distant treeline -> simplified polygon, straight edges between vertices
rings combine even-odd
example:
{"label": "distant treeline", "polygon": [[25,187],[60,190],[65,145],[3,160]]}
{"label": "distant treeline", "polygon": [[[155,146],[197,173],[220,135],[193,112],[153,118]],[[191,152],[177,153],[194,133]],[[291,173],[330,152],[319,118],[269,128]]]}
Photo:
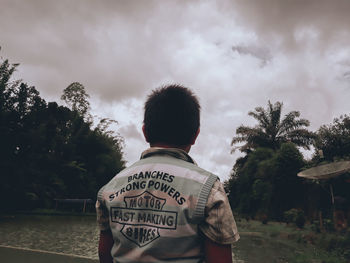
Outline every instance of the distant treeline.
{"label": "distant treeline", "polygon": [[[226,189],[229,193],[229,197],[233,210],[249,218],[282,220],[288,221],[291,214],[296,217],[313,220],[319,219],[319,213],[333,221],[333,208],[344,210],[345,217],[348,212],[348,221],[350,216],[350,172],[329,180],[314,180],[297,177],[297,173],[304,169],[331,162],[344,159],[350,159],[350,115],[344,115],[337,118],[331,124],[321,126],[316,132],[312,132],[307,129],[309,121],[305,119],[301,119],[299,111],[292,111],[282,117],[282,102],[273,103],[269,102],[267,108],[259,107],[247,114],[256,119],[258,125],[251,127],[242,125],[236,129],[236,135],[232,141],[233,151],[238,149],[245,155],[237,160],[232,170],[231,177],[226,183]],[[314,148],[314,153],[311,160],[305,160],[300,151],[301,147],[307,149]],[[335,199],[333,207],[331,191],[333,191]]]}
{"label": "distant treeline", "polygon": [[[41,98],[36,88],[25,83],[11,78],[18,64],[10,64],[8,60],[0,60],[0,204],[1,212],[13,210],[39,208],[53,208],[54,199],[75,198],[96,198],[96,191],[124,167],[122,152],[122,138],[109,130],[109,125],[115,121],[103,118],[96,126],[89,112],[90,107],[87,94],[82,84],[75,82],[64,89],[61,98],[69,107],[60,105],[56,102],[47,102]],[[310,121],[300,118],[299,111],[293,111],[282,116],[282,102],[273,103],[268,102],[267,108],[258,107],[248,114],[257,120],[257,126],[251,127],[240,125],[232,141],[233,152],[238,149],[245,155],[236,161],[229,180],[225,184],[233,210],[250,218],[285,220],[286,215],[293,213],[303,214],[314,220],[320,210],[331,219],[332,207],[329,184],[332,184],[336,200],[335,205],[340,209],[349,210],[350,196],[350,173],[329,180],[317,181],[297,177],[298,171],[324,163],[350,158],[350,115],[344,115],[337,118],[331,124],[321,126],[317,132],[312,132],[307,129]],[[300,147],[307,149],[314,148],[315,152],[311,160],[305,160],[300,151]]]}
{"label": "distant treeline", "polygon": [[112,121],[108,119],[102,119],[95,127],[89,112],[88,96],[80,83],[73,83],[63,91],[62,98],[70,107],[62,106],[55,102],[47,102],[41,98],[36,88],[25,83],[11,78],[18,64],[10,64],[8,60],[0,60],[0,172],[1,176],[0,193],[0,202],[1,212],[15,210],[22,210],[36,208],[53,208],[54,198],[88,198],[95,199],[97,190],[125,166],[122,154],[122,139],[114,133],[108,130],[108,126]]}

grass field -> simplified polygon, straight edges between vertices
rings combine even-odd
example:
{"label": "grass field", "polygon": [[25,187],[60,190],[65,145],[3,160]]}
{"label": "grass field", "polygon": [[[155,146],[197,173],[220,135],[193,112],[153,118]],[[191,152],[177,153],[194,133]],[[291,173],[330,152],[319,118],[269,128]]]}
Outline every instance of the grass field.
{"label": "grass field", "polygon": [[0,261],[6,263],[16,263],[20,262],[33,263],[48,263],[46,262],[55,263],[98,263],[98,259],[92,259],[84,257],[72,255],[61,253],[57,253],[45,251],[28,249],[10,247],[6,246],[0,246]]}
{"label": "grass field", "polygon": [[350,232],[341,234],[337,233],[317,233],[310,229],[312,228],[306,225],[304,229],[299,229],[293,225],[288,225],[284,223],[270,222],[263,224],[258,221],[241,219],[237,219],[237,224],[241,238],[234,249],[235,256],[247,263],[268,262],[311,263],[343,263],[350,262]]}
{"label": "grass field", "polygon": [[[237,263],[273,263],[277,262],[304,263],[341,263],[350,262],[350,231],[343,233],[330,232],[320,233],[315,232],[314,226],[305,225],[304,229],[299,229],[295,225],[275,222],[270,222],[263,224],[259,221],[241,219],[236,217],[237,225],[241,238],[233,249]],[[21,255],[25,258],[35,258],[38,250],[53,251],[55,255],[48,254],[42,255],[44,261],[50,256],[60,258],[60,255],[56,256],[56,252],[61,253],[80,255],[88,255],[93,258],[97,256],[97,233],[94,213],[79,213],[43,209],[10,216],[3,216],[0,226],[0,245],[9,246],[17,246],[30,249],[32,251],[14,251],[10,248],[3,248],[0,254],[0,262],[8,262],[1,259],[6,253],[8,259],[12,258],[9,262],[18,262],[18,258],[12,257]],[[75,262],[80,259],[74,258]]]}

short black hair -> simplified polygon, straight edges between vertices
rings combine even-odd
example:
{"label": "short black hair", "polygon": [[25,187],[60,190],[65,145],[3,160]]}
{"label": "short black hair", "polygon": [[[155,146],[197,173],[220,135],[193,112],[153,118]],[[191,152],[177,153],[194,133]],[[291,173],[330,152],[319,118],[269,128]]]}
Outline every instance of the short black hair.
{"label": "short black hair", "polygon": [[166,85],[152,91],[145,104],[144,123],[145,132],[147,139],[150,144],[157,143],[163,143],[176,146],[180,146],[189,145],[194,137],[200,125],[200,105],[197,98],[191,90],[180,85]]}

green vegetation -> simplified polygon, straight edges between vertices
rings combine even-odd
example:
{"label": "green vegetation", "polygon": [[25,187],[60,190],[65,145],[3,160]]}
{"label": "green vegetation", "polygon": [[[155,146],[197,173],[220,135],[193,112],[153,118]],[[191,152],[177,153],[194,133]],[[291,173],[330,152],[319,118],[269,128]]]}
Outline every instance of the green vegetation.
{"label": "green vegetation", "polygon": [[284,212],[295,207],[302,207],[305,199],[305,194],[303,182],[304,180],[296,176],[297,172],[303,167],[304,163],[303,157],[294,144],[290,143],[283,143],[279,149],[275,150],[264,148],[258,148],[250,153],[235,166],[232,177],[227,186],[229,189],[231,205],[240,213],[251,217],[260,216],[265,216],[282,221]]}
{"label": "green vegetation", "polygon": [[0,193],[0,205],[2,213],[17,210],[27,210],[37,208],[53,208],[54,198],[88,198],[95,199],[97,190],[125,166],[122,156],[122,140],[119,136],[108,130],[108,125],[114,121],[107,119],[102,119],[98,125],[94,126],[89,113],[88,95],[85,91],[84,86],[76,82],[67,87],[64,91],[62,97],[70,107],[61,106],[54,102],[47,102],[41,98],[36,88],[20,81],[10,79],[19,64],[10,64],[8,60],[0,60],[0,172],[1,176]]}
{"label": "green vegetation", "polygon": [[308,263],[312,262],[319,263],[341,263],[349,262],[350,258],[349,250],[350,244],[350,233],[345,234],[331,233],[316,233],[311,229],[311,225],[305,225],[304,229],[297,228],[295,225],[276,222],[270,222],[267,224],[263,224],[259,221],[238,219],[237,224],[240,231],[241,239],[234,248],[234,252],[238,258],[250,263],[261,262],[277,262],[300,263]]}
{"label": "green vegetation", "polygon": [[[345,114],[339,117],[340,118],[335,118],[332,124],[326,125],[321,126],[317,133],[318,135],[314,144],[316,151],[315,161],[331,161],[339,159],[350,158],[350,116]],[[321,149],[323,154],[324,159],[321,159],[319,154]]]}
{"label": "green vegetation", "polygon": [[[232,151],[238,149],[245,155],[236,161],[230,178],[225,184],[233,210],[249,221],[238,220],[238,227],[243,236],[237,247],[238,257],[250,262],[350,262],[349,210],[350,196],[349,186],[350,180],[350,172],[327,180],[310,180],[297,177],[298,171],[331,161],[350,158],[350,115],[344,115],[334,119],[332,124],[321,126],[316,133],[308,131],[309,121],[301,118],[299,111],[291,111],[282,117],[283,104],[279,102],[273,104],[269,101],[266,109],[259,107],[247,114],[259,122],[255,127],[242,126],[238,127],[232,141]],[[124,167],[122,152],[122,138],[108,129],[110,124],[116,121],[104,118],[95,126],[89,112],[90,108],[89,97],[82,84],[74,82],[64,89],[61,98],[69,107],[60,105],[56,102],[47,102],[41,98],[36,88],[25,83],[11,78],[19,64],[10,64],[8,60],[0,60],[0,173],[1,177],[0,192],[0,201],[1,213],[10,214],[14,211],[32,211],[39,214],[52,214],[55,199],[75,199],[88,198],[95,199],[96,191]],[[312,145],[316,150],[311,160],[304,159],[299,147],[309,150]],[[335,192],[331,199],[330,192]],[[340,216],[337,220],[335,211]]]}
{"label": "green vegetation", "polygon": [[[336,118],[332,124],[323,126],[315,133],[308,131],[309,121],[304,119],[298,119],[300,115],[298,111],[292,111],[281,118],[282,103],[278,102],[274,104],[269,103],[267,108],[258,107],[248,114],[257,120],[258,124],[254,127],[241,126],[237,128],[236,135],[232,141],[233,151],[238,149],[245,155],[237,160],[232,170],[231,177],[225,184],[233,210],[247,220],[238,220],[238,227],[241,233],[241,239],[237,246],[237,257],[249,262],[350,262],[350,233],[347,227],[350,223],[350,213],[349,209],[350,197],[349,185],[350,179],[349,172],[328,180],[313,180],[297,177],[298,172],[316,165],[350,157],[350,117],[346,115]],[[302,147],[308,149],[312,146],[316,149],[315,153],[311,160],[306,161],[298,148]]]}
{"label": "green vegetation", "polygon": [[[297,146],[300,146],[308,149],[312,143],[315,136],[314,134],[306,129],[310,123],[307,119],[299,119],[301,113],[297,111],[290,112],[281,118],[283,103],[277,102],[273,105],[269,100],[268,103],[267,110],[262,107],[256,107],[254,111],[249,112],[248,115],[251,116],[259,122],[255,127],[250,127],[242,125],[236,129],[236,136],[233,137],[231,145],[234,146],[233,151],[238,148],[240,151],[248,154],[258,148],[267,148],[275,150],[280,148],[283,143],[291,142]],[[236,144],[244,142],[244,144],[240,146],[235,146]]]}
{"label": "green vegetation", "polygon": [[[298,216],[298,224],[303,225],[306,220],[319,220],[319,211],[326,220],[333,220],[333,208],[340,210],[346,215],[350,208],[345,204],[350,203],[350,193],[349,189],[350,173],[346,173],[338,177],[327,180],[313,180],[297,177],[297,173],[304,169],[312,167],[321,163],[350,157],[350,117],[346,115],[336,118],[332,124],[323,126],[315,133],[308,131],[309,121],[305,119],[300,119],[299,111],[291,111],[282,118],[282,102],[273,104],[269,101],[266,109],[259,107],[247,114],[257,120],[257,126],[249,127],[242,125],[238,127],[232,141],[233,151],[238,149],[245,155],[237,160],[232,170],[231,178],[225,184],[233,210],[243,216],[258,219],[265,222],[269,220],[286,221],[285,212],[290,211],[298,211],[304,216]],[[313,146],[316,150],[312,160],[306,161],[300,151],[300,147],[308,149]],[[335,206],[332,205],[330,185],[334,186]],[[319,154],[324,153],[324,158]]]}

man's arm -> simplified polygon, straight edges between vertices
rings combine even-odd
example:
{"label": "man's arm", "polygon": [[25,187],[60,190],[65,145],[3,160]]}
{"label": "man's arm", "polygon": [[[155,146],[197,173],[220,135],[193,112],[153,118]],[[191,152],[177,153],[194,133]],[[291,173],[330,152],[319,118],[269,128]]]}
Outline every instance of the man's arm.
{"label": "man's arm", "polygon": [[206,237],[205,238],[204,244],[205,258],[205,262],[208,263],[232,263],[232,253],[231,246],[230,244],[226,245],[217,244],[210,239]]}
{"label": "man's arm", "polygon": [[218,181],[216,181],[213,186],[209,195],[205,210],[205,220],[199,226],[199,228],[203,234],[203,238],[206,260],[208,262],[232,262],[232,255],[231,244],[235,242],[239,239],[239,236],[234,218],[225,192],[222,184]]}
{"label": "man's arm", "polygon": [[111,250],[114,243],[112,234],[110,230],[105,230],[107,231],[100,231],[100,236],[99,243],[98,252],[100,263],[112,263],[113,261],[111,254]]}
{"label": "man's arm", "polygon": [[111,263],[113,262],[111,254],[111,250],[114,243],[113,236],[111,230],[109,226],[109,214],[107,209],[102,201],[97,200],[96,203],[96,207],[97,221],[100,232],[98,251],[99,258],[101,263]]}

